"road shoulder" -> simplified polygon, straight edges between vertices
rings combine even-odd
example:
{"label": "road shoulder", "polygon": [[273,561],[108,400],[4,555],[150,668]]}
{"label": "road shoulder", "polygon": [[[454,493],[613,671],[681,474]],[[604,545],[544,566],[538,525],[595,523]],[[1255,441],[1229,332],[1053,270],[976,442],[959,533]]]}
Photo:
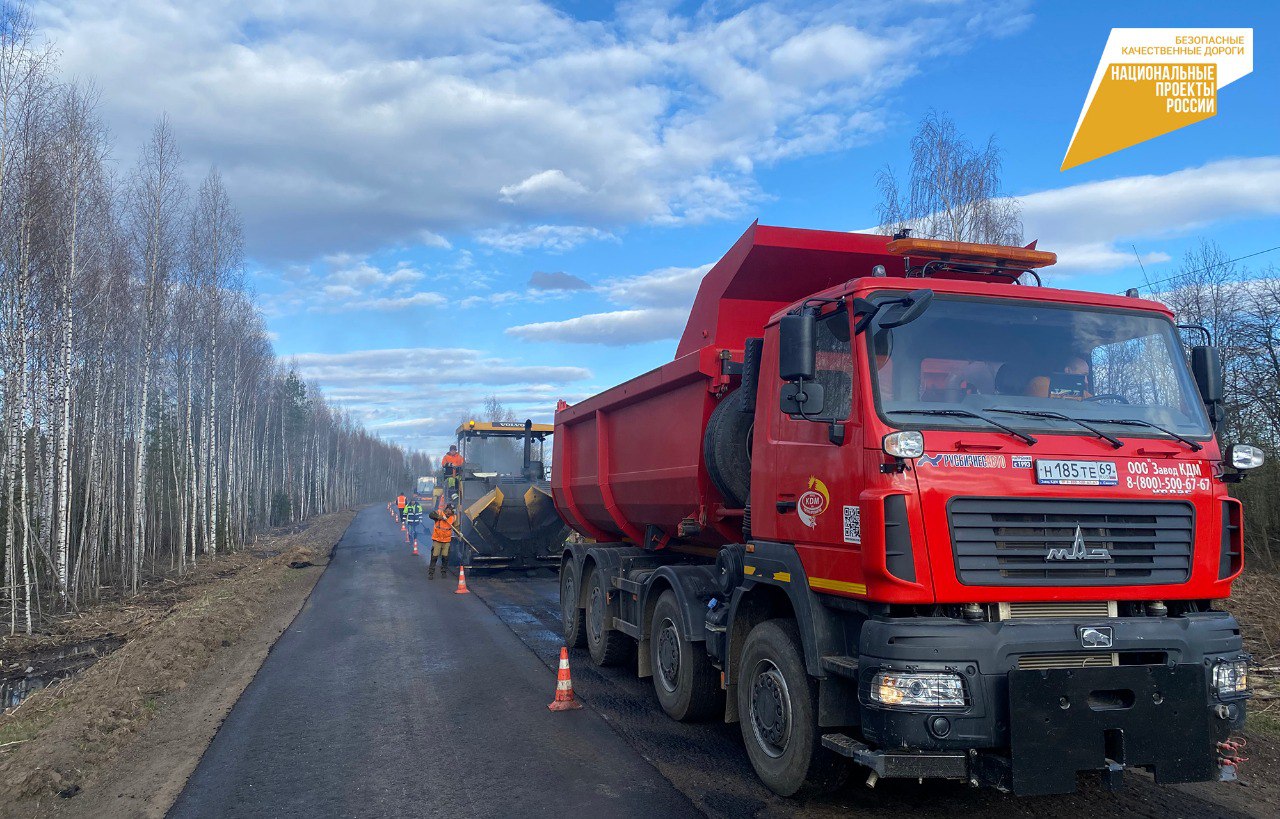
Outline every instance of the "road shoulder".
{"label": "road shoulder", "polygon": [[[5,721],[21,719],[37,727],[34,736],[0,756],[0,790],[14,798],[1,799],[0,816],[164,816],[177,797],[215,733],[280,636],[303,607],[328,562],[328,554],[355,516],[350,511],[320,517],[301,530],[254,544],[255,555],[236,555],[154,624],[74,679],[35,695]],[[291,569],[290,562],[310,564]]]}

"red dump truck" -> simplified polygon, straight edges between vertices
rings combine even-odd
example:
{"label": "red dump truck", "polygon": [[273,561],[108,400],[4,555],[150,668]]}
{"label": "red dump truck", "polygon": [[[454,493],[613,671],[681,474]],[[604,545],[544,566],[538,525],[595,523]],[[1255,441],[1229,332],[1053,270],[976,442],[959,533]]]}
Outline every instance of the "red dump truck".
{"label": "red dump truck", "polygon": [[[1219,357],[1201,328],[1179,328],[1168,308],[1150,300],[1042,287],[1035,271],[1056,257],[1034,249],[753,225],[704,279],[672,362],[556,413],[552,491],[559,513],[587,542],[565,544],[560,572],[564,637],[601,665],[634,663],[669,716],[682,720],[718,715],[737,723],[759,778],[782,796],[829,786],[860,765],[868,776],[953,779],[1030,795],[1074,791],[1078,772],[1100,771],[1105,785],[1119,786],[1126,768],[1144,768],[1163,784],[1233,777],[1238,761],[1229,738],[1244,722],[1248,663],[1236,619],[1215,607],[1243,568],[1242,508],[1225,491],[1263,456],[1247,444],[1220,448],[1214,433],[1224,412]],[[1203,344],[1186,349],[1182,332],[1203,332]]]}

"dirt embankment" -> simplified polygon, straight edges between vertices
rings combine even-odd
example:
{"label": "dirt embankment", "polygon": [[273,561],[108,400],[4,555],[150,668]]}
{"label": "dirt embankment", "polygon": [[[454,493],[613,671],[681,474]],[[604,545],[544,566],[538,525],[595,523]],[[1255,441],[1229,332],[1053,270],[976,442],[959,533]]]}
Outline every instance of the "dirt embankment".
{"label": "dirt embankment", "polygon": [[355,513],[349,511],[323,516],[293,530],[259,538],[250,549],[216,559],[179,578],[160,580],[135,597],[95,608],[57,624],[52,634],[37,638],[15,637],[0,641],[0,656],[12,665],[42,649],[108,638],[124,643],[78,675],[36,693],[0,717],[0,815],[163,815],[179,792],[225,715],[254,675],[272,644],[299,611]]}

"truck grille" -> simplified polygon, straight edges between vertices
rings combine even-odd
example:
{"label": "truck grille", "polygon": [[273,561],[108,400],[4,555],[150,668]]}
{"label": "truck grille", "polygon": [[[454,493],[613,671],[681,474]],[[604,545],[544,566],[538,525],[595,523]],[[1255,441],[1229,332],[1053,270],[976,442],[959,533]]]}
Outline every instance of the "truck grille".
{"label": "truck grille", "polygon": [[1098,654],[1065,654],[1056,654],[1021,655],[1018,659],[1018,669],[1025,670],[1066,669],[1101,667],[1113,667],[1119,665],[1118,655],[1114,653]]}
{"label": "truck grille", "polygon": [[1020,619],[1088,619],[1114,617],[1118,614],[1116,601],[1059,601],[1055,602],[1019,602],[999,603],[998,608],[999,620]]}
{"label": "truck grille", "polygon": [[[967,585],[1014,586],[1165,584],[1185,582],[1189,577],[1193,551],[1194,511],[1190,503],[1179,501],[1108,501],[1067,499],[955,498],[947,505],[958,580]],[[1050,550],[1071,553],[1075,544],[1077,526],[1088,551],[1105,549],[1111,560],[1049,559]]]}

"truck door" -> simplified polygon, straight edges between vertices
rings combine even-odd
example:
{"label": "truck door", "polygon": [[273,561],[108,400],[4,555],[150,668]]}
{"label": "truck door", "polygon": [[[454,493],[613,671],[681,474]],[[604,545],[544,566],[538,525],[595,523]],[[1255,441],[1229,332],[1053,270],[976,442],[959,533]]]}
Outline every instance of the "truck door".
{"label": "truck door", "polygon": [[[860,463],[861,431],[853,412],[855,383],[850,319],[847,311],[842,308],[821,316],[817,323],[816,381],[823,386],[824,399],[819,421],[783,413],[776,399],[763,409],[769,413],[768,436],[773,463],[767,480],[772,482],[768,499],[776,515],[753,515],[753,521],[771,516],[776,523],[771,539],[812,547],[843,550],[846,544],[860,543],[860,511],[856,505],[862,482],[856,472]],[[845,443],[839,446],[831,441],[831,423],[845,424]],[[756,536],[768,537],[760,526]]]}

